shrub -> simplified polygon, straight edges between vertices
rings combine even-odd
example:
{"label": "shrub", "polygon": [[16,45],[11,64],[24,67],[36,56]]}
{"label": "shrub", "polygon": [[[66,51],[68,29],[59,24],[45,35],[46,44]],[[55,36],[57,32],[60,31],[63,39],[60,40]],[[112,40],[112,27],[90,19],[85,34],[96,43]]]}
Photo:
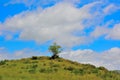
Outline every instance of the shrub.
{"label": "shrub", "polygon": [[31,69],[30,68],[29,73],[35,73],[37,71],[35,69]]}
{"label": "shrub", "polygon": [[39,70],[39,72],[44,73],[46,73],[57,72],[59,70],[56,68],[45,68],[47,69],[43,68]]}
{"label": "shrub", "polygon": [[58,59],[58,62],[63,62],[63,60],[62,59]]}
{"label": "shrub", "polygon": [[10,61],[6,59],[3,61],[7,62]]}
{"label": "shrub", "polygon": [[0,80],[2,80],[2,76],[0,74]]}
{"label": "shrub", "polygon": [[57,72],[59,70],[56,68],[54,68],[54,71]]}
{"label": "shrub", "polygon": [[43,62],[43,66],[46,66],[48,64],[44,63]]}
{"label": "shrub", "polygon": [[39,66],[36,64],[35,64],[31,66],[33,67],[31,68],[35,69]]}
{"label": "shrub", "polygon": [[99,71],[98,69],[94,69],[90,72],[95,73],[97,74]]}
{"label": "shrub", "polygon": [[26,60],[22,63],[27,64],[31,62],[28,60]]}
{"label": "shrub", "polygon": [[59,64],[55,64],[50,67],[60,67],[60,65]]}
{"label": "shrub", "polygon": [[38,71],[42,73],[46,72],[46,70],[47,69],[43,68]]}
{"label": "shrub", "polygon": [[18,64],[13,63],[15,64],[11,64],[11,66],[16,66]]}
{"label": "shrub", "polygon": [[97,68],[100,70],[109,71],[107,69],[101,66]]}
{"label": "shrub", "polygon": [[37,60],[39,58],[36,56],[32,56],[31,60],[32,59],[33,60]]}
{"label": "shrub", "polygon": [[0,65],[3,65],[7,63],[5,62],[7,61],[3,60],[1,62],[0,60]]}
{"label": "shrub", "polygon": [[71,66],[63,68],[66,70],[73,71],[74,69],[74,67]]}
{"label": "shrub", "polygon": [[82,75],[86,73],[85,72],[83,69],[75,69],[71,72],[73,73]]}

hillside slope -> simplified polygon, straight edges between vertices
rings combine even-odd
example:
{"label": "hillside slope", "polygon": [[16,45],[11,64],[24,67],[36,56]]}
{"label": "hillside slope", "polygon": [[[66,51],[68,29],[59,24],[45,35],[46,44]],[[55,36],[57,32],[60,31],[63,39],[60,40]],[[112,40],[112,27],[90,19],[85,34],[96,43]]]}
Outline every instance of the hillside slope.
{"label": "hillside slope", "polygon": [[48,57],[37,57],[33,56],[35,57],[23,59],[17,60],[5,60],[0,62],[0,80],[120,80],[120,74],[119,74],[115,72],[109,71],[103,67],[96,68],[95,66],[88,64],[82,64],[75,62],[74,62],[60,58],[52,60]]}

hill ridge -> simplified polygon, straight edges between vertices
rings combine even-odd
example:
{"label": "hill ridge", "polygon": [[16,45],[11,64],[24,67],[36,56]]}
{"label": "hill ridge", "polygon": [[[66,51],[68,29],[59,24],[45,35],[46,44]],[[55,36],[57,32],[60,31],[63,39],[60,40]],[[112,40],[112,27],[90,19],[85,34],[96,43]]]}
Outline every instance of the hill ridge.
{"label": "hill ridge", "polygon": [[17,60],[5,60],[0,62],[0,80],[120,80],[120,74],[114,71],[108,71],[106,68],[102,67],[95,67],[94,65],[88,64],[83,64],[76,62],[61,58],[54,59],[50,59],[50,57],[44,56],[36,57],[38,56],[34,56],[30,58],[24,58]]}

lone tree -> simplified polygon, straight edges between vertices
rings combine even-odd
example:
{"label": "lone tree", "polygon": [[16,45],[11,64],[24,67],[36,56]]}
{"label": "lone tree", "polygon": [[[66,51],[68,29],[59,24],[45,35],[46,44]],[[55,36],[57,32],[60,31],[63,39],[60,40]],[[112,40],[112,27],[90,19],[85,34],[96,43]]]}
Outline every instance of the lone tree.
{"label": "lone tree", "polygon": [[60,57],[58,55],[62,50],[61,46],[56,44],[57,43],[53,43],[53,45],[49,46],[49,51],[52,52],[53,56],[52,54],[51,59],[55,59]]}

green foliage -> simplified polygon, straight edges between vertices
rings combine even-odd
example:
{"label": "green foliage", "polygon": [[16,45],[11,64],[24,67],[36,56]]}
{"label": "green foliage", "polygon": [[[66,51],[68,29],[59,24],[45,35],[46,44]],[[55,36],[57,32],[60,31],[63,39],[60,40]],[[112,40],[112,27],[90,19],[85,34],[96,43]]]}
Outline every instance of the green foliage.
{"label": "green foliage", "polygon": [[50,73],[57,72],[59,70],[56,68],[42,68],[38,71],[41,73]]}
{"label": "green foliage", "polygon": [[80,74],[81,75],[85,74],[85,70],[81,69],[74,69],[72,72],[76,74]]}
{"label": "green foliage", "polygon": [[32,69],[28,70],[28,72],[34,74],[36,72],[35,69]]}
{"label": "green foliage", "polygon": [[107,69],[101,66],[97,68],[100,70],[109,71]]}
{"label": "green foliage", "polygon": [[1,62],[0,60],[0,65],[2,65],[6,64],[6,60],[2,60]]}
{"label": "green foliage", "polygon": [[37,60],[38,59],[37,56],[32,56],[31,60],[32,59],[33,60]]}
{"label": "green foliage", "polygon": [[71,66],[63,68],[66,70],[73,71],[75,68]]}
{"label": "green foliage", "polygon": [[61,46],[56,44],[55,42],[53,45],[49,46],[49,51],[53,53],[52,57],[50,58],[53,59],[60,57],[58,55],[62,50]]}
{"label": "green foliage", "polygon": [[75,62],[67,60],[61,58],[53,59],[49,59],[49,57],[45,57],[46,56],[42,57],[38,57],[35,60],[30,58],[18,60],[13,60],[0,62],[3,64],[1,65],[0,66],[0,80],[120,80],[120,74],[114,71],[109,71],[103,67],[96,68],[95,66],[88,64],[82,64]]}

